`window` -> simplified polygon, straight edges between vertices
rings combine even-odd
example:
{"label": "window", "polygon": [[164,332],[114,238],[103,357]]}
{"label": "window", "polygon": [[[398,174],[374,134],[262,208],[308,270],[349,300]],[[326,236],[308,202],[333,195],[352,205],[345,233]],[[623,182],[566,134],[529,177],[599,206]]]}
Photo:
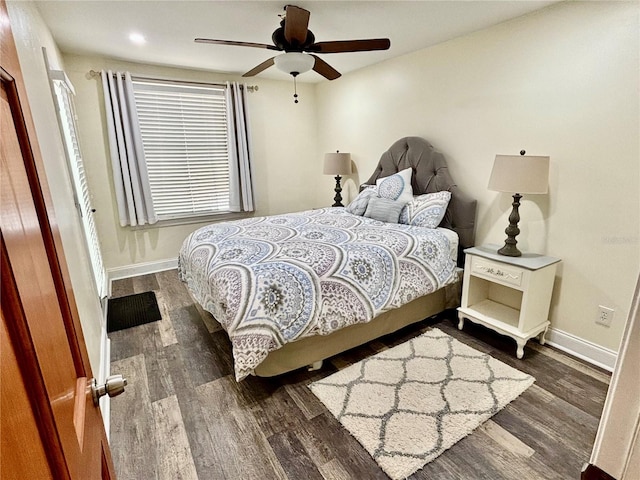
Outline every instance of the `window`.
{"label": "window", "polygon": [[100,247],[91,199],[85,172],[83,157],[78,138],[75,109],[73,100],[74,92],[73,87],[64,72],[49,70],[49,77],[53,89],[59,123],[63,140],[74,192],[74,199],[81,219],[95,283],[99,298],[107,297],[107,280]]}
{"label": "window", "polygon": [[247,117],[247,101],[244,86],[232,82],[221,85],[202,84],[134,77],[128,72],[103,71],[101,75],[105,105],[105,116],[120,226],[135,226],[155,223],[159,220],[183,219],[228,212],[254,212],[251,166],[250,138]]}
{"label": "window", "polygon": [[152,200],[158,221],[228,212],[230,200],[229,148],[226,91],[225,86],[220,86],[138,79],[133,78],[133,85],[137,113],[148,173]]}

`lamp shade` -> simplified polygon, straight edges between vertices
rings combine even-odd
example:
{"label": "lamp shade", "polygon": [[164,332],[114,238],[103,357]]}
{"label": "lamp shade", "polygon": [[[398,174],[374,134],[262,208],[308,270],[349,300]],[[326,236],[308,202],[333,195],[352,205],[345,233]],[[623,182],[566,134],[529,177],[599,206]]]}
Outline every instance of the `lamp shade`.
{"label": "lamp shade", "polygon": [[338,152],[325,154],[324,163],[323,174],[330,175],[349,175],[352,173],[351,166],[351,160],[350,153],[341,153]]}
{"label": "lamp shade", "polygon": [[289,52],[276,56],[274,59],[275,64],[278,69],[286,73],[291,74],[295,73],[300,74],[311,70],[315,64],[315,58],[308,54],[293,52]]}
{"label": "lamp shade", "polygon": [[526,194],[546,194],[548,191],[549,161],[549,156],[513,155],[496,155],[488,186],[488,189],[503,192]]}

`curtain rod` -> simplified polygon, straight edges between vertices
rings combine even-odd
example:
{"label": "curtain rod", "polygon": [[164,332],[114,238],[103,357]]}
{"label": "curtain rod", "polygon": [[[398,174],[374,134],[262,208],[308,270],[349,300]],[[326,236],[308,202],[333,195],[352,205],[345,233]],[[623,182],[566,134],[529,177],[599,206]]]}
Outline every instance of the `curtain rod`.
{"label": "curtain rod", "polygon": [[[155,77],[146,76],[140,75],[132,75],[132,77],[148,80],[171,81],[176,81],[175,79],[166,79]],[[217,82],[206,82],[190,81],[183,81],[187,83],[208,85],[223,86],[227,85],[225,83]],[[246,89],[250,92],[256,92],[260,89],[258,85],[248,85]],[[96,77],[101,76],[101,72],[93,70],[89,70],[89,77]],[[183,80],[178,80],[179,81]]]}

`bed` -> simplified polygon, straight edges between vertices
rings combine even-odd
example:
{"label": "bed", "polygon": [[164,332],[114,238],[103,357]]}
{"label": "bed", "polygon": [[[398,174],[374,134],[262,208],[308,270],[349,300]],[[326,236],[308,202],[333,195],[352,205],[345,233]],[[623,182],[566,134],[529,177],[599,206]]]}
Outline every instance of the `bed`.
{"label": "bed", "polygon": [[196,301],[219,321],[231,338],[236,378],[239,382],[248,375],[273,376],[314,364],[339,353],[456,306],[463,258],[462,250],[473,245],[476,202],[461,192],[451,178],[443,156],[421,137],[407,137],[397,141],[382,156],[373,174],[363,187],[409,170],[413,195],[450,191],[448,204],[438,228],[389,223],[351,213],[345,208],[327,208],[267,217],[259,217],[210,225],[195,231],[185,241],[179,254],[179,274]]}

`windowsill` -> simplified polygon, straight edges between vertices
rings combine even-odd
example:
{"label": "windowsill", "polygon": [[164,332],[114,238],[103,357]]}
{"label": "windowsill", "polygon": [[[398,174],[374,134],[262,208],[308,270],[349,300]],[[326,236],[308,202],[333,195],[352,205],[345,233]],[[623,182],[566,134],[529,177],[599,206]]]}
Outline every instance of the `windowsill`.
{"label": "windowsill", "polygon": [[148,224],[129,227],[132,230],[143,230],[167,227],[192,224],[205,223],[214,223],[218,222],[243,219],[251,217],[255,215],[255,211],[253,212],[225,212],[196,216],[160,220],[153,224]]}

